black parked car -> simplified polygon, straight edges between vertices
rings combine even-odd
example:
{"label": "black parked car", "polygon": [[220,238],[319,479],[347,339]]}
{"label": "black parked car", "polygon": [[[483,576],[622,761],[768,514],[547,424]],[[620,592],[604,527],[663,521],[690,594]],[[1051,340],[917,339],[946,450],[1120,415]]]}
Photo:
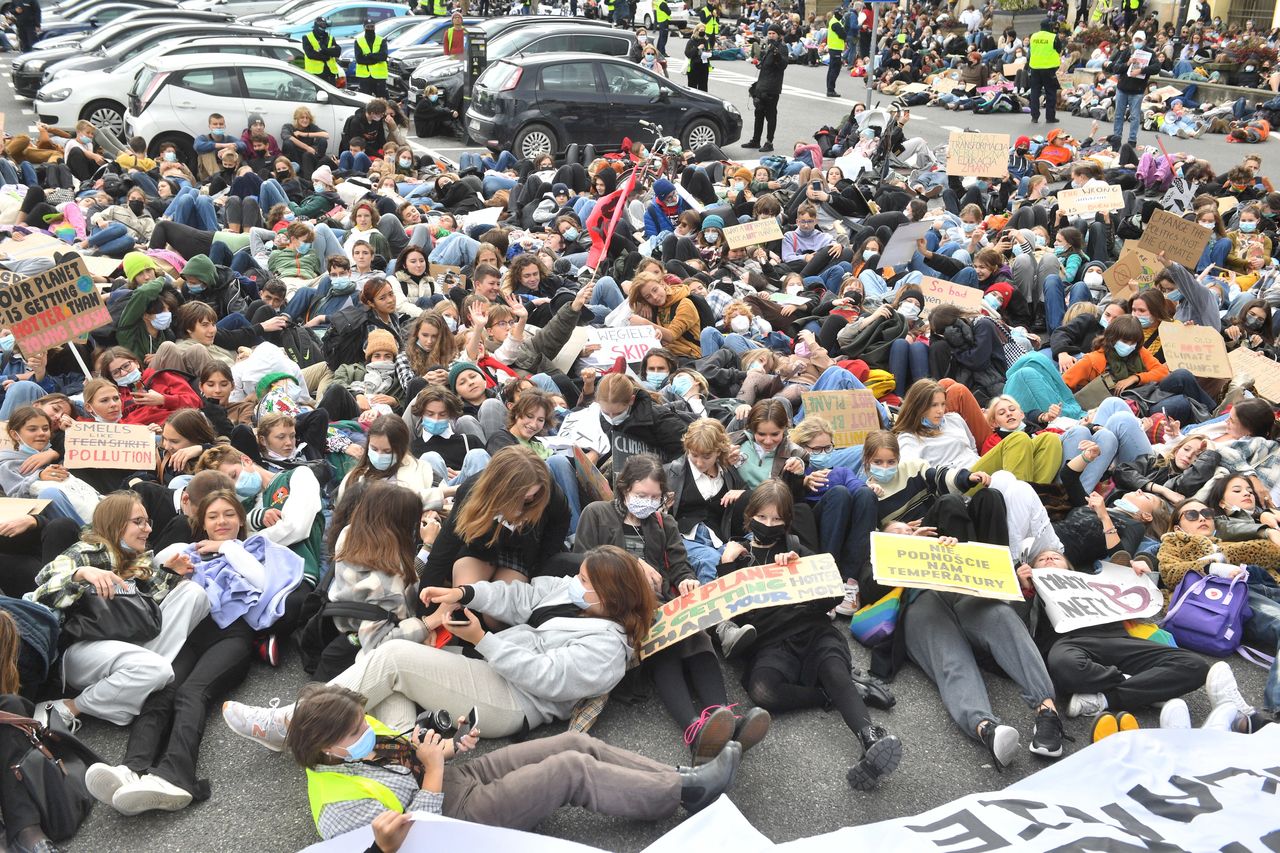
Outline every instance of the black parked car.
{"label": "black parked car", "polygon": [[544,151],[560,154],[569,143],[592,143],[601,150],[618,149],[624,137],[646,140],[650,137],[640,124],[642,120],[662,125],[665,133],[677,137],[690,150],[709,144],[724,146],[740,139],[743,118],[734,105],[718,97],[682,86],[623,58],[578,53],[519,56],[491,64],[477,81],[465,127],[470,140],[481,143],[493,141],[522,158]]}

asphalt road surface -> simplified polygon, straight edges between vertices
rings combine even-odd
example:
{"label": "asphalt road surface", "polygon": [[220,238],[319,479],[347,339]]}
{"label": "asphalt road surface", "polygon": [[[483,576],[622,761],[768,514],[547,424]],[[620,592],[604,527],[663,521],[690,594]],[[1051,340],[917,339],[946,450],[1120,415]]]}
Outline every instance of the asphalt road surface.
{"label": "asphalt road surface", "polygon": [[[891,712],[873,712],[873,717],[903,739],[906,751],[902,766],[873,793],[856,793],[847,786],[844,775],[861,751],[835,712],[805,711],[778,718],[768,738],[747,756],[731,799],[765,836],[781,842],[856,825],[918,813],[972,792],[1000,789],[1045,765],[1027,752],[1002,774],[991,767],[984,749],[960,732],[946,714],[931,683],[916,668],[908,667],[892,686],[899,702]],[[309,814],[303,774],[286,756],[274,754],[229,733],[216,708],[211,712],[198,769],[212,784],[212,798],[174,814],[154,813],[128,819],[99,805],[67,848],[102,853],[254,851],[258,853],[297,850],[317,840]],[[866,93],[862,83],[842,76],[839,100],[824,98],[825,68],[789,68],[780,109],[779,150],[834,122]],[[610,704],[592,732],[607,741],[674,764],[688,760],[680,728],[669,719],[655,697],[639,705]],[[541,832],[610,850],[640,851],[677,823],[679,818],[651,824],[599,818],[578,810],[563,810],[539,827]],[[935,146],[944,142],[950,129],[979,126],[986,132],[1029,133],[1033,128],[1026,115],[975,116],[922,107],[914,111],[910,129]],[[305,677],[291,647],[280,670],[253,661],[244,682],[229,698],[262,705],[277,695],[287,704]],[[711,77],[711,91],[738,104],[750,129],[750,104],[746,91],[756,72],[747,62],[719,62]],[[1011,681],[998,676],[987,677],[994,710],[1023,734],[1023,748],[1030,742],[1032,716]],[[1167,142],[1209,159],[1220,173],[1250,150],[1266,154],[1267,146],[1227,146],[1222,136]],[[81,735],[110,762],[121,760],[128,731],[89,719]],[[11,133],[34,123],[28,102],[15,100],[5,61],[0,63],[0,105]],[[1266,672],[1234,658],[1232,663],[1246,697],[1260,701]],[[1085,720],[1067,721],[1068,752],[1086,748],[1089,725]],[[456,159],[460,142],[433,138],[420,141]],[[1187,697],[1196,722],[1209,712],[1202,689]],[[745,701],[737,669],[725,668],[732,700]],[[1062,125],[1081,137],[1089,131],[1089,121],[1066,116]],[[854,661],[865,668],[868,654],[854,643]],[[1143,725],[1156,725],[1157,713],[1138,714]],[[751,153],[730,145],[727,153],[745,158]],[[679,57],[682,43],[672,39],[671,52]],[[1142,133],[1139,141],[1153,143],[1153,134]],[[488,740],[482,750],[502,744]]]}

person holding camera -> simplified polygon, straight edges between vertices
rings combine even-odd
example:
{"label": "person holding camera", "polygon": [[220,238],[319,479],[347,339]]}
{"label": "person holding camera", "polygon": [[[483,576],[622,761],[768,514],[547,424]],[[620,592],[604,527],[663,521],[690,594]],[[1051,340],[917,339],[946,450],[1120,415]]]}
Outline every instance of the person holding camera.
{"label": "person holding camera", "polygon": [[[762,152],[774,151],[773,141],[777,120],[777,109],[788,61],[782,39],[783,33],[782,27],[776,23],[769,26],[758,64],[759,77],[752,87],[755,126],[752,138],[741,146],[748,149],[757,148]],[[767,138],[762,146],[761,135],[767,124]]]}
{"label": "person holding camera", "polygon": [[365,712],[365,697],[336,685],[309,684],[301,690],[285,745],[307,773],[309,801],[318,832],[325,839],[372,824],[376,853],[396,853],[412,827],[411,812],[426,812],[492,826],[531,830],[562,806],[575,805],[603,814],[635,820],[664,820],[682,806],[692,814],[730,789],[740,758],[740,747],[731,741],[712,762],[697,768],[671,767],[573,731],[510,746],[464,762],[450,763],[454,757],[475,747],[480,732],[476,720],[467,720],[462,729],[438,728],[452,720],[440,712],[425,712],[409,732],[398,732]]}

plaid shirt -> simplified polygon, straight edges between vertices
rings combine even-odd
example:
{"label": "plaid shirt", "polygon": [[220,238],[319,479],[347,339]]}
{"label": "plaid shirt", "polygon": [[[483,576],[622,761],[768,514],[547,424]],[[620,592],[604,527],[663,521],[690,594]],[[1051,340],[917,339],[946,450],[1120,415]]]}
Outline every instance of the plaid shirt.
{"label": "plaid shirt", "polygon": [[[41,604],[59,614],[60,619],[65,618],[64,611],[73,606],[91,587],[90,583],[73,579],[74,574],[84,566],[110,571],[116,571],[109,552],[104,545],[80,541],[42,568],[35,578],[36,589],[23,596],[26,600]],[[133,564],[151,567],[152,573],[149,579],[135,578],[135,583],[139,592],[160,602],[184,578],[152,563],[152,553],[148,551],[138,556]]]}
{"label": "plaid shirt", "polygon": [[[386,786],[402,804],[405,812],[420,811],[438,815],[442,813],[444,794],[420,790],[418,781],[410,768],[399,764],[388,766],[364,762],[351,762],[324,768],[325,771],[365,777]],[[387,809],[376,799],[360,799],[327,804],[321,811],[317,827],[322,838],[329,839],[341,834],[370,825],[377,816]]]}

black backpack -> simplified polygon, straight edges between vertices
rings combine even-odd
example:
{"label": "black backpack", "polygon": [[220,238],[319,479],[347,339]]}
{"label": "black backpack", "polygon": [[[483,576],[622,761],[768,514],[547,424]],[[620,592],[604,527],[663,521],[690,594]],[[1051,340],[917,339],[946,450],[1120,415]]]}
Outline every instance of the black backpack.
{"label": "black backpack", "polygon": [[366,325],[367,316],[365,306],[351,305],[328,318],[330,327],[323,340],[324,357],[330,368],[335,370],[343,364],[363,363],[363,348],[367,336]]}
{"label": "black backpack", "polygon": [[[365,620],[388,620],[393,617],[391,613],[376,605],[366,603],[341,601],[335,602],[329,600],[328,590],[332,582],[334,569],[330,567],[321,580],[316,589],[309,593],[302,605],[299,622],[302,626],[297,635],[304,671],[310,675],[316,672],[326,649],[341,633],[333,622],[334,618],[351,618]],[[353,644],[351,648],[351,657],[353,662],[358,647]]]}
{"label": "black backpack", "polygon": [[311,328],[299,323],[291,321],[286,328],[275,334],[273,342],[282,348],[290,359],[300,367],[305,368],[325,361],[326,357],[324,345]]}

